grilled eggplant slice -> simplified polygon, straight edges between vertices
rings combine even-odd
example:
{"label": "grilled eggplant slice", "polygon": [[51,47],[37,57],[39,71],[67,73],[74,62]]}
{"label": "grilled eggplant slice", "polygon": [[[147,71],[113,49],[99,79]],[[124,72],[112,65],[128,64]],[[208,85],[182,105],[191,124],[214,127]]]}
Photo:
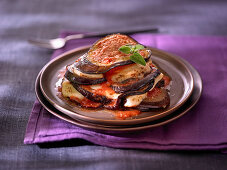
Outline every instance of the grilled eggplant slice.
{"label": "grilled eggplant slice", "polygon": [[[135,63],[128,58],[126,59],[128,60],[124,60],[117,62],[116,62],[110,65],[98,65],[94,64],[90,61],[87,58],[87,54],[86,54],[81,57],[80,58],[78,63],[75,63],[75,67],[77,67],[81,72],[89,74],[100,74],[105,73],[110,70],[118,66],[128,65],[131,64]],[[144,57],[144,58],[146,62],[150,59],[151,55],[151,50],[147,49],[146,52],[146,57]]]}
{"label": "grilled eggplant slice", "polygon": [[99,76],[95,76],[99,74],[97,74],[94,76],[90,74],[90,75],[82,73],[74,68],[72,67],[67,67],[67,70],[64,76],[65,76],[65,78],[69,80],[71,83],[83,85],[87,85],[98,84],[103,82],[106,81],[106,80],[102,74]]}
{"label": "grilled eggplant slice", "polygon": [[[123,65],[126,65],[134,63],[134,62],[130,60],[130,55],[132,54],[125,54],[119,51],[120,46],[131,44],[129,45],[134,45],[138,44],[138,42],[128,36],[119,34],[114,34],[103,38],[95,43],[94,44],[86,54],[81,57],[77,63],[75,63],[75,67],[77,67],[81,72],[89,74],[97,74],[104,73],[115,67]],[[139,51],[139,53],[144,57],[145,61],[148,61],[151,55],[151,50],[147,49],[149,48],[145,48]]]}
{"label": "grilled eggplant slice", "polygon": [[157,90],[160,92],[154,96],[153,97],[148,95],[141,103],[140,105],[135,108],[139,109],[141,111],[146,111],[159,109],[163,109],[169,106],[170,102],[170,98],[167,90],[163,88],[157,88],[153,90]]}
{"label": "grilled eggplant slice", "polygon": [[119,101],[115,102],[120,105],[116,108],[123,107],[134,107],[140,104],[143,100],[143,99],[147,97],[147,92],[148,92],[155,87],[158,82],[162,79],[163,75],[162,73],[160,74],[156,72],[156,73],[153,77],[153,79],[146,84],[140,89],[136,91],[129,91],[121,94],[118,98]]}
{"label": "grilled eggplant slice", "polygon": [[132,82],[128,81],[128,83],[120,84],[115,84],[111,86],[115,92],[120,93],[124,93],[130,91],[136,91],[144,87],[145,86],[154,79],[161,74],[157,69],[156,71],[152,72],[144,77],[144,78],[140,80],[135,80],[137,79],[132,80]]}

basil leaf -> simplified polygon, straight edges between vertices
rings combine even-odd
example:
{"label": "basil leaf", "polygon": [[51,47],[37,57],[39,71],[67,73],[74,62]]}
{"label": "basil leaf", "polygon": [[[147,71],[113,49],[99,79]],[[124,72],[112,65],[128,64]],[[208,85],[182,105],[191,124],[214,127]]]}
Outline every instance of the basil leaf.
{"label": "basil leaf", "polygon": [[135,50],[137,50],[137,51],[145,48],[143,47],[145,46],[138,44],[135,46]]}
{"label": "basil leaf", "polygon": [[131,50],[132,49],[128,46],[122,46],[119,48],[119,52],[120,51],[126,54],[130,54]]}
{"label": "basil leaf", "polygon": [[137,52],[134,53],[134,54],[130,56],[130,60],[131,60],[136,63],[140,64],[144,66],[146,66],[146,63],[143,57]]}
{"label": "basil leaf", "polygon": [[130,60],[131,60],[136,63],[140,64],[144,66],[146,66],[146,63],[144,59],[138,52],[140,50],[145,48],[144,46],[139,44],[135,45],[132,45],[128,44],[123,46],[122,45],[119,49],[119,51],[120,51],[126,54],[133,54],[130,56]]}

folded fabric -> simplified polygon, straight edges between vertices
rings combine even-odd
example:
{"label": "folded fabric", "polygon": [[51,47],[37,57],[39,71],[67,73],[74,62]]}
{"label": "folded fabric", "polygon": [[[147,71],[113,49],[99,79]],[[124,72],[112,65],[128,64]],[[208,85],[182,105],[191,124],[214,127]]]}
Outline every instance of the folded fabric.
{"label": "folded fabric", "polygon": [[[35,102],[28,123],[24,141],[25,144],[29,144],[49,142],[60,141],[80,138],[91,142],[95,144],[112,147],[121,148],[136,148],[160,150],[210,150],[227,151],[227,83],[227,37],[208,36],[177,36],[163,35],[141,34],[135,34],[132,37],[142,44],[164,50],[182,57],[190,63],[197,69],[201,76],[203,81],[203,92],[200,100],[192,110],[179,119],[163,126],[158,127],[138,132],[132,133],[121,132],[117,133],[101,133],[81,128],[60,119],[47,112],[38,102]],[[87,39],[73,40],[68,42],[64,48],[55,51],[52,57],[53,58],[64,52],[77,47],[94,43],[98,38],[85,38]],[[63,37],[72,34],[74,32],[65,32],[60,35]]]}

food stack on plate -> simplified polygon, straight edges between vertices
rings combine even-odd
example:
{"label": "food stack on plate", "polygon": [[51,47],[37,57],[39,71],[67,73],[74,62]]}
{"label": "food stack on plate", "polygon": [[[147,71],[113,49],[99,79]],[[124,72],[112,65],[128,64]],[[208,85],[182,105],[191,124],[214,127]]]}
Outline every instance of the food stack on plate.
{"label": "food stack on plate", "polygon": [[161,72],[159,68],[152,62],[152,51],[139,43],[127,35],[117,34],[113,34],[103,38],[94,43],[87,53],[76,59],[76,61],[66,66],[64,77],[60,78],[61,84],[58,83],[58,88],[63,97],[72,103],[72,102],[76,103],[78,107],[97,110],[104,109],[113,110],[117,119],[126,119],[140,114],[141,112],[158,109],[163,110],[169,106],[170,100],[168,91],[170,82],[169,76]]}

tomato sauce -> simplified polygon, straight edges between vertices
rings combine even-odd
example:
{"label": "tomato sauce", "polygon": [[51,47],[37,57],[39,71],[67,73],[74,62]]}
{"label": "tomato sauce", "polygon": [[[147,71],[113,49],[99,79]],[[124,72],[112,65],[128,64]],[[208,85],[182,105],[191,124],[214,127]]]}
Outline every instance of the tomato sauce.
{"label": "tomato sauce", "polygon": [[110,83],[109,82],[105,82],[101,84],[100,83],[101,88],[94,90],[93,93],[99,95],[105,95],[107,91],[110,95],[112,95],[116,92],[110,87]]}
{"label": "tomato sauce", "polygon": [[130,67],[130,65],[122,65],[124,66],[119,66],[112,69],[105,73],[105,77],[110,84],[113,84],[112,79],[111,81],[112,76],[120,72],[127,67]]}
{"label": "tomato sauce", "polygon": [[169,85],[171,80],[170,77],[169,77],[165,75],[164,75],[162,79],[164,80],[164,87],[168,86]]}
{"label": "tomato sauce", "polygon": [[130,117],[139,115],[141,112],[138,110],[130,110],[128,111],[117,111],[115,112],[116,116],[116,118],[124,120],[125,119]]}
{"label": "tomato sauce", "polygon": [[90,92],[91,92],[96,95],[105,95],[107,91],[110,95],[115,93],[115,92],[110,86],[111,84],[107,81],[105,82],[104,82],[98,85],[100,86],[100,87],[96,89],[92,89],[91,85],[81,85],[81,87],[85,89]]}
{"label": "tomato sauce", "polygon": [[78,58],[75,62],[79,62],[81,59],[82,58]]}

